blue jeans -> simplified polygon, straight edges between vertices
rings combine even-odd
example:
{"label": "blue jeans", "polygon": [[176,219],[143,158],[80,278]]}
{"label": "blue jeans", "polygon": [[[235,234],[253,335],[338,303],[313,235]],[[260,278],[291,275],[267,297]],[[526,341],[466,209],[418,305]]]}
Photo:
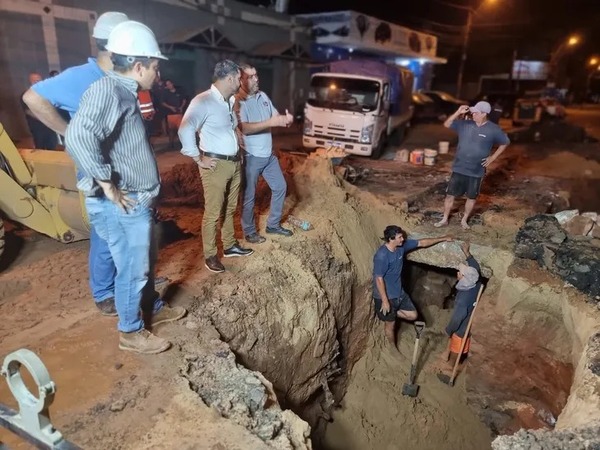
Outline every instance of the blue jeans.
{"label": "blue jeans", "polygon": [[107,242],[100,237],[92,224],[90,234],[89,269],[89,282],[93,297],[95,302],[100,302],[114,297],[114,283],[116,275],[116,268]]}
{"label": "blue jeans", "polygon": [[270,213],[267,220],[267,227],[272,228],[279,227],[282,216],[287,187],[286,182],[280,167],[278,159],[273,155],[266,157],[257,157],[246,153],[245,158],[245,184],[242,215],[241,220],[243,231],[246,236],[256,233],[256,228],[254,218],[254,212],[256,188],[259,177],[261,174],[272,191],[270,209]]}
{"label": "blue jeans", "polygon": [[[163,306],[162,300],[153,295],[154,291],[153,264],[151,253],[153,218],[151,209],[138,205],[124,212],[114,203],[103,197],[87,197],[86,202],[86,208],[92,225],[100,238],[106,241],[116,267],[115,288],[115,304],[119,318],[118,329],[123,332],[135,332],[145,327],[141,312],[158,312]],[[135,200],[135,194],[127,194]]]}

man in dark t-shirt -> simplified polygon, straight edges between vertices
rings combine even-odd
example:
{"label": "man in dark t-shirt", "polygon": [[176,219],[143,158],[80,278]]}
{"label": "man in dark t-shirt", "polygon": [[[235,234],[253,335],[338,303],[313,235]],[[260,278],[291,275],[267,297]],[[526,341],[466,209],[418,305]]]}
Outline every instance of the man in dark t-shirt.
{"label": "man in dark t-shirt", "polygon": [[[488,120],[488,114],[492,111],[489,102],[480,101],[474,107],[462,106],[445,121],[444,126],[453,130],[458,133],[458,147],[452,169],[452,174],[446,192],[443,219],[434,224],[438,227],[447,226],[455,197],[466,195],[465,211],[461,223],[462,229],[469,230],[468,219],[472,212],[477,198],[486,169],[506,149],[511,141],[498,125]],[[458,119],[458,117],[472,112],[472,120]],[[497,150],[491,155],[492,148],[498,146]]]}
{"label": "man in dark t-shirt", "polygon": [[416,240],[410,239],[405,239],[405,233],[399,226],[391,225],[384,230],[384,243],[377,251],[374,256],[373,279],[373,297],[377,317],[384,322],[384,331],[389,342],[396,348],[395,326],[396,318],[400,318],[409,321],[415,321],[417,317],[417,312],[414,304],[402,287],[401,278],[405,252],[406,253],[415,249],[427,247],[443,242],[452,241],[452,237],[446,236],[442,237]]}

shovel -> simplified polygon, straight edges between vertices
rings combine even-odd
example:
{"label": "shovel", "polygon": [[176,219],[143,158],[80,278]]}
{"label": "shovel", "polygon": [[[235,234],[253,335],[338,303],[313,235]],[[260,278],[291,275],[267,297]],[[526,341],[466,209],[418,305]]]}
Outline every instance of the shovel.
{"label": "shovel", "polygon": [[478,295],[465,332],[463,339],[461,339],[461,346],[454,365],[453,371],[451,376],[441,373],[437,374],[438,379],[442,382],[449,385],[449,386],[453,386],[457,374],[458,366],[460,362],[467,339],[469,335],[473,319],[481,296],[485,285],[482,284],[478,293]]}
{"label": "shovel", "polygon": [[402,390],[402,394],[408,396],[412,397],[416,397],[419,389],[419,385],[414,384],[416,373],[416,365],[418,353],[419,342],[422,332],[425,327],[425,323],[421,321],[415,321],[414,324],[416,332],[415,346],[414,348],[409,377],[408,383],[404,383]]}

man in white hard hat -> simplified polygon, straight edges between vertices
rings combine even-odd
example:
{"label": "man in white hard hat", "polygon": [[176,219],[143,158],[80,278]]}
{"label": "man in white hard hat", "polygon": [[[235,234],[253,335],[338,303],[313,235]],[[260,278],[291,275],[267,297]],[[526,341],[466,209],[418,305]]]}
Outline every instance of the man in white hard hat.
{"label": "man in white hard hat", "polygon": [[[462,228],[466,230],[470,229],[468,221],[480,191],[481,183],[487,167],[497,159],[511,142],[505,132],[496,124],[488,120],[488,116],[491,111],[491,105],[487,102],[481,101],[472,107],[463,105],[445,121],[444,126],[453,130],[458,133],[458,146],[452,169],[452,174],[447,187],[444,205],[444,214],[442,220],[434,224],[435,227],[447,226],[455,197],[466,195],[465,211],[461,223]],[[497,150],[491,155],[492,149],[497,146]],[[470,112],[473,117],[464,117]]]}
{"label": "man in white hard hat", "polygon": [[[59,134],[64,135],[68,124],[56,109],[66,110],[72,118],[79,107],[81,97],[91,84],[101,78],[109,71],[113,69],[110,52],[106,48],[110,32],[119,24],[130,19],[123,13],[111,11],[100,15],[94,26],[92,36],[95,40],[98,51],[98,59],[90,57],[86,64],[69,68],[56,76],[35,84],[23,95],[23,99],[35,117]],[[95,304],[103,315],[117,316],[114,299],[114,285],[116,273],[116,268],[107,243],[99,237],[92,225],[90,235],[89,274],[90,287]],[[167,284],[168,280],[164,278],[155,280],[157,287]]]}
{"label": "man in white hard hat", "polygon": [[168,59],[163,56],[153,33],[147,26],[135,21],[126,21],[116,26],[110,34],[106,49],[112,53],[113,70],[90,86],[82,97],[80,106],[67,129],[66,148],[83,176],[77,184],[86,197],[86,207],[90,220],[100,237],[107,241],[117,269],[115,281],[115,305],[119,317],[118,328],[120,332],[119,349],[151,354],[169,349],[170,343],[145,329],[144,316],[151,316],[151,326],[181,318],[187,312],[182,308],[171,308],[158,299],[143,294],[153,286],[153,263],[151,253],[153,218],[153,205],[160,189],[160,181],[157,164],[146,134],[137,99],[137,89],[150,89],[157,77],[159,61]]}

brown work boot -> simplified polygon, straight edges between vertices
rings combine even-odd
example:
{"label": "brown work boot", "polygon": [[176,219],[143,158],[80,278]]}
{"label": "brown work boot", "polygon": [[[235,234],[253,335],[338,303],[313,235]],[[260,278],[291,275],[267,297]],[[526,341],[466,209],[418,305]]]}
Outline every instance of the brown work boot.
{"label": "brown work boot", "polygon": [[165,277],[157,277],[155,280],[155,290],[158,294],[158,297],[162,299],[165,295],[165,294],[169,287],[171,281],[169,278]]}
{"label": "brown work boot", "polygon": [[141,329],[137,331],[128,333],[120,332],[119,347],[122,350],[135,352],[143,354],[155,354],[160,353],[166,350],[171,346],[170,342],[155,335],[145,329]]}
{"label": "brown work boot", "polygon": [[187,312],[185,308],[179,307],[171,307],[165,304],[158,312],[152,315],[151,324],[152,327],[162,323],[170,322],[178,320],[185,316]]}
{"label": "brown work boot", "polygon": [[117,312],[114,297],[113,299],[112,297],[99,302],[95,303],[97,307],[100,311],[102,315],[107,316],[117,316]]}
{"label": "brown work boot", "polygon": [[225,271],[225,268],[216,255],[210,257],[205,260],[205,267],[210,271],[216,273],[221,273]]}

